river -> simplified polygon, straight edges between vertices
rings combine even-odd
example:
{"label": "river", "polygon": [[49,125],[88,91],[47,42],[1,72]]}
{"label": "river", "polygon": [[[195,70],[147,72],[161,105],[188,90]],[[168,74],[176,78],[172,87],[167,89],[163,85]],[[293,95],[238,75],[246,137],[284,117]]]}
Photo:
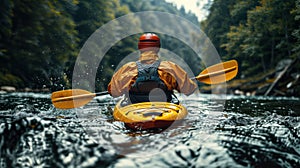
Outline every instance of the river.
{"label": "river", "polygon": [[111,112],[117,100],[107,96],[98,97],[82,108],[66,110],[56,109],[51,103],[50,94],[36,93],[1,93],[0,98],[0,167],[129,167],[243,167],[300,167],[300,98],[272,97],[262,97],[254,96],[250,97],[227,95],[212,95],[204,94],[196,96],[185,97],[182,101],[188,109],[189,113],[185,120],[163,130],[133,131],[127,128],[120,122],[114,120]]}

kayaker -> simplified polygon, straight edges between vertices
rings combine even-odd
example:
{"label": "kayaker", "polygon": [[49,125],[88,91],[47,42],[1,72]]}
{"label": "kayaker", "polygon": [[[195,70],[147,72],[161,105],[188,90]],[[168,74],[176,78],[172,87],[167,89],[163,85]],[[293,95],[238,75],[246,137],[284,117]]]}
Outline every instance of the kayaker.
{"label": "kayaker", "polygon": [[195,91],[197,87],[196,83],[189,79],[186,72],[182,68],[176,64],[170,61],[160,61],[159,58],[158,53],[161,46],[160,39],[156,34],[152,33],[146,33],[140,36],[138,44],[138,48],[140,51],[140,56],[138,61],[134,62],[130,62],[122,66],[113,76],[108,86],[108,92],[114,97],[118,97],[123,95],[132,103],[155,101],[172,102],[177,103],[179,102],[173,92],[175,90],[186,95],[190,95]]}

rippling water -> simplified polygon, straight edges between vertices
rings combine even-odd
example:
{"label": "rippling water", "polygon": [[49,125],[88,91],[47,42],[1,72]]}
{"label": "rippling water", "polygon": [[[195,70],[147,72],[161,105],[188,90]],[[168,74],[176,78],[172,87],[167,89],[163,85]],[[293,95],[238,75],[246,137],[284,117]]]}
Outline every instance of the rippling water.
{"label": "rippling water", "polygon": [[123,123],[114,120],[111,111],[117,101],[107,96],[98,97],[82,108],[67,110],[55,109],[51,103],[49,94],[23,93],[0,94],[0,167],[129,167],[267,167],[300,167],[300,98],[251,97],[235,96],[201,95],[188,97],[182,101],[188,109],[189,114],[183,122],[173,124],[170,128],[163,130],[141,131],[132,131],[124,127]]}

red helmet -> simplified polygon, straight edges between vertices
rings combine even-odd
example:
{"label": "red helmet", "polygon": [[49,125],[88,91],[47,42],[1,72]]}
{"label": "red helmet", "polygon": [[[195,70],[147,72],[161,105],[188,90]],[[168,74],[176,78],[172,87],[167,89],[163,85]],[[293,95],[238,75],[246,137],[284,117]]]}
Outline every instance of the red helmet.
{"label": "red helmet", "polygon": [[160,43],[160,39],[156,34],[152,33],[146,33],[142,35],[141,35],[139,39],[138,45],[138,49],[144,51],[154,50],[154,51],[158,52],[161,45]]}

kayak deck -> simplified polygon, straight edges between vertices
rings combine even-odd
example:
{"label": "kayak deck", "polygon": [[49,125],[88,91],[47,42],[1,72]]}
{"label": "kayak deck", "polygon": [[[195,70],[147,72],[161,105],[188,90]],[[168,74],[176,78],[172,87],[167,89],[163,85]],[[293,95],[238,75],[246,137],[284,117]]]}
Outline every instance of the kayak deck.
{"label": "kayak deck", "polygon": [[180,105],[167,102],[147,102],[132,104],[122,107],[121,104],[122,100],[115,105],[113,116],[116,120],[124,122],[126,126],[133,129],[138,130],[158,128],[165,128],[170,126],[174,121],[178,121],[184,119],[187,114],[187,109],[183,105],[179,104]]}

